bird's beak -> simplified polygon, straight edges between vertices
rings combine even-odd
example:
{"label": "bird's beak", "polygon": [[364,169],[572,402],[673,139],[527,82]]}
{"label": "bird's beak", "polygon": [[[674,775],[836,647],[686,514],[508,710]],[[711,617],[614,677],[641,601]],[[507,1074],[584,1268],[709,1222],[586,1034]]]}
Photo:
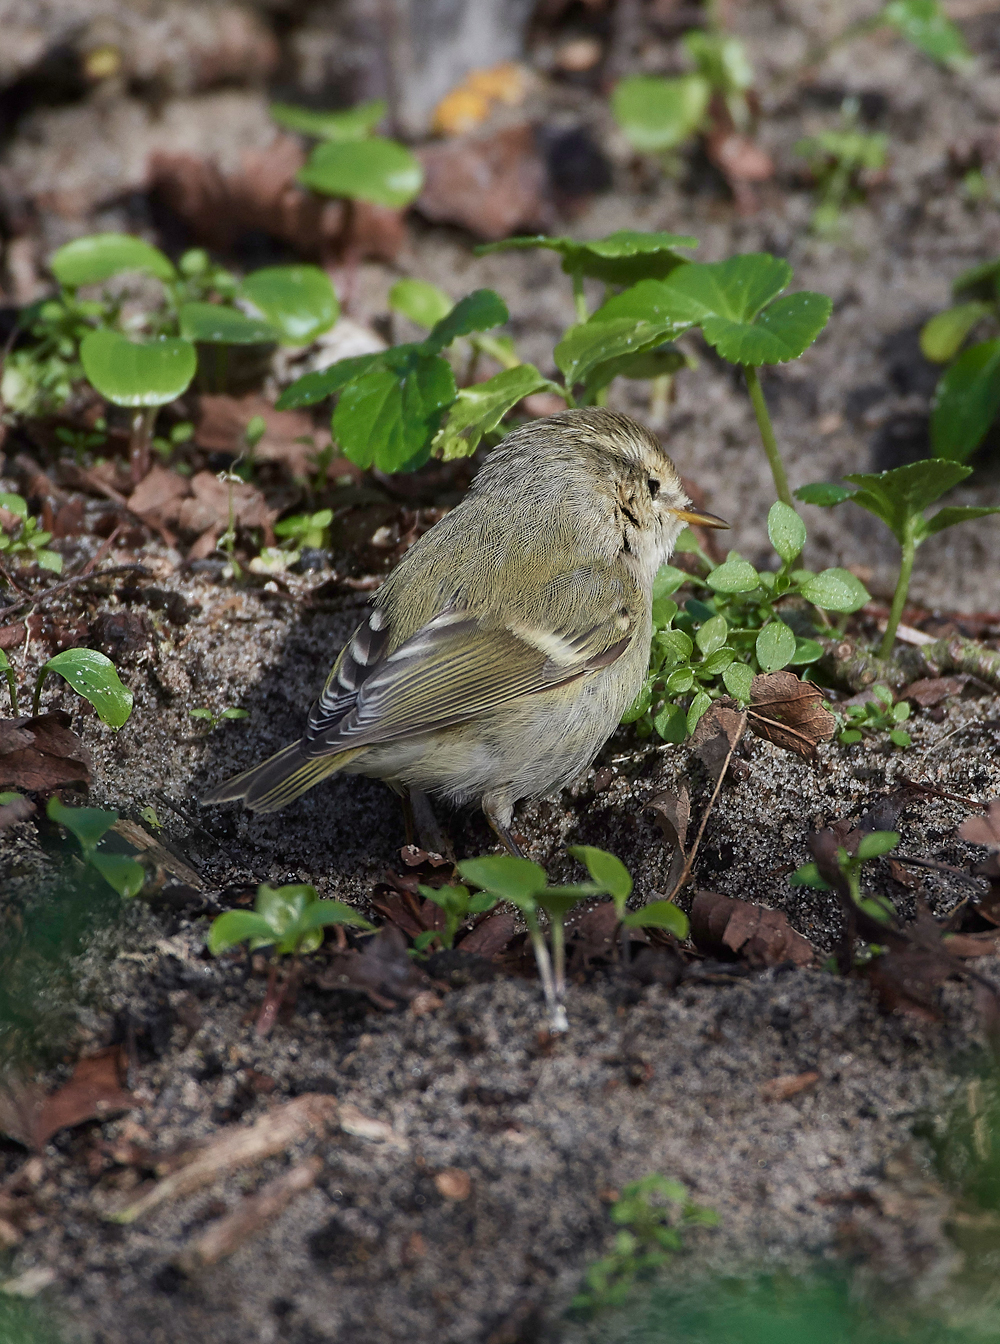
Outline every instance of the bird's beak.
{"label": "bird's beak", "polygon": [[726,521],[715,515],[707,512],[691,509],[673,509],[675,516],[687,524],[691,525],[716,529],[728,529],[730,526]]}

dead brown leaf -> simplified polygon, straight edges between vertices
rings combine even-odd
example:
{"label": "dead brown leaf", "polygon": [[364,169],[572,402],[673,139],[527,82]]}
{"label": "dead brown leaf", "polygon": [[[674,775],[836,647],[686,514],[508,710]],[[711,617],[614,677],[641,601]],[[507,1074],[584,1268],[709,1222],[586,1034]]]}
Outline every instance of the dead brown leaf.
{"label": "dead brown leaf", "polygon": [[0,1111],[0,1127],[13,1139],[39,1152],[56,1132],[96,1119],[103,1120],[139,1104],[136,1098],[121,1087],[122,1049],[116,1045],[79,1061],[67,1083],[48,1095],[36,1084],[8,1080],[4,1085]]}
{"label": "dead brown leaf", "polygon": [[993,851],[1000,851],[1000,798],[989,801],[986,816],[974,815],[966,819],[958,828],[959,837],[969,843],[983,846]]}
{"label": "dead brown leaf", "polygon": [[782,1075],[770,1080],[761,1087],[761,1096],[764,1101],[771,1102],[784,1101],[813,1086],[819,1081],[820,1074],[815,1071],[808,1071],[795,1075]]}
{"label": "dead brown leaf", "polygon": [[819,687],[802,681],[791,672],[782,671],[754,676],[751,686],[751,705],[748,711],[748,724],[755,734],[810,761],[815,761],[818,743],[831,739],[836,728],[836,721],[832,713],[822,707],[823,693]]}
{"label": "dead brown leaf", "polygon": [[882,1010],[888,1013],[901,1013],[927,1021],[937,1021],[940,1017],[936,992],[954,970],[940,948],[929,950],[915,946],[898,949],[893,949],[871,959],[862,969],[861,973],[875,990]]}
{"label": "dead brown leaf", "polygon": [[959,695],[971,679],[966,675],[919,679],[913,682],[902,691],[899,698],[910,700],[924,708],[930,708],[938,705],[951,696]]}
{"label": "dead brown leaf", "polygon": [[498,240],[520,230],[547,228],[552,220],[552,210],[546,195],[546,168],[536,146],[534,128],[527,122],[484,135],[470,136],[426,146],[417,152],[425,172],[424,188],[416,204],[419,211],[430,221],[461,225],[485,240]]}
{"label": "dead brown leaf", "polygon": [[21,622],[0,627],[0,650],[7,650],[15,647],[24,642],[26,634],[26,626]]}
{"label": "dead brown leaf", "polygon": [[0,805],[0,832],[13,825],[26,820],[36,811],[35,805],[30,799],[23,797],[18,797],[7,803]]}
{"label": "dead brown leaf", "polygon": [[691,747],[708,770],[713,780],[718,780],[720,771],[724,769],[737,745],[746,722],[744,714],[735,707],[735,701],[728,704],[721,700],[713,703],[699,721],[691,738]]}
{"label": "dead brown leaf", "polygon": [[[242,397],[223,395],[203,395],[199,402],[199,418],[195,432],[195,443],[206,452],[219,452],[237,456],[245,450],[244,432],[251,419],[259,416],[265,423],[264,434],[254,449],[254,460],[283,463],[295,477],[306,477],[311,473],[310,457],[328,445],[330,436],[327,430],[317,429],[309,413],[297,410],[279,411],[264,397],[255,393]],[[311,436],[315,444],[296,441]]]}
{"label": "dead brown leaf", "polygon": [[816,955],[809,941],[792,929],[785,913],[705,891],[698,891],[690,915],[692,939],[700,951],[724,959],[742,958],[752,966],[776,966],[790,961],[799,966],[811,965]]}
{"label": "dead brown leaf", "polygon": [[255,485],[222,481],[212,472],[204,471],[194,476],[191,483],[193,497],[184,499],[178,513],[178,525],[183,532],[199,534],[189,553],[190,558],[204,558],[213,551],[219,538],[229,525],[230,498],[236,526],[244,528],[263,528],[265,546],[274,545],[273,523],[278,512],[268,508],[264,495]]}
{"label": "dead brown leaf", "polygon": [[687,787],[682,784],[677,794],[666,792],[660,794],[648,805],[668,844],[673,850],[666,886],[667,892],[675,889],[687,857],[686,851],[687,833],[690,820],[690,797]]}
{"label": "dead brown leaf", "polygon": [[506,948],[516,932],[516,922],[513,915],[499,910],[489,915],[472,929],[459,943],[460,950],[491,960]]}
{"label": "dead brown leaf", "polygon": [[0,721],[0,790],[48,791],[74,784],[89,785],[91,760],[89,752],[79,737],[69,729],[70,715],[59,710],[35,717],[24,717]]}
{"label": "dead brown leaf", "polygon": [[1000,938],[1000,928],[986,932],[949,934],[945,937],[943,946],[949,954],[965,959],[997,954]]}
{"label": "dead brown leaf", "polygon": [[179,516],[181,501],[191,495],[191,482],[177,472],[156,463],[128,497],[128,505],[131,511],[144,519],[154,520],[162,525],[176,524]]}
{"label": "dead brown leaf", "polygon": [[367,940],[363,950],[352,949],[333,955],[325,967],[315,973],[314,982],[322,988],[359,991],[366,994],[377,1007],[391,1009],[410,1002],[418,993],[432,987],[429,978],[407,955],[407,939],[395,925],[386,925],[373,937]]}

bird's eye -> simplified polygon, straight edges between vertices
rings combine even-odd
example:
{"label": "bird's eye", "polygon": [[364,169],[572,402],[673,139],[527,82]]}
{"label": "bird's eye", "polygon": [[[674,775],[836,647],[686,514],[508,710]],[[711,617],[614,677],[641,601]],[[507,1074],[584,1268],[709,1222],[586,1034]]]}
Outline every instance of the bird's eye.
{"label": "bird's eye", "polygon": [[657,479],[650,478],[648,481],[648,486],[651,498],[655,499],[659,493],[660,487],[660,483]]}

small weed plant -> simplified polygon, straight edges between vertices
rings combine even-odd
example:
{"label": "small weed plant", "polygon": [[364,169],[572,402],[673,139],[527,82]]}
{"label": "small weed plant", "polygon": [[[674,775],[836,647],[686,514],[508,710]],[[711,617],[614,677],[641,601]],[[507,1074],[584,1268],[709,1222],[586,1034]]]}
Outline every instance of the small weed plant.
{"label": "small weed plant", "polygon": [[217,714],[205,706],[199,706],[189,711],[189,717],[203,721],[207,724],[207,732],[213,732],[222,722],[246,720],[250,717],[248,711],[235,707],[227,707]]}
{"label": "small weed plant", "polygon": [[[836,852],[836,862],[855,905],[878,923],[886,924],[895,918],[895,910],[888,898],[881,896],[865,896],[861,889],[861,870],[866,862],[883,856],[899,845],[900,833],[893,831],[873,831],[862,836],[853,855],[841,845]],[[792,886],[805,886],[826,891],[831,889],[814,861],[798,868],[788,879]]]}
{"label": "small weed plant", "polygon": [[651,1174],[626,1186],[610,1210],[611,1219],[620,1228],[615,1237],[612,1251],[586,1269],[582,1286],[571,1302],[570,1311],[573,1315],[589,1318],[601,1310],[621,1305],[627,1300],[637,1281],[651,1278],[667,1267],[682,1248],[684,1228],[717,1226],[719,1219],[715,1211],[692,1202],[684,1185],[658,1174]]}
{"label": "small weed plant", "polygon": [[881,683],[871,686],[871,697],[862,703],[842,706],[839,716],[841,724],[837,740],[846,745],[858,743],[865,737],[887,732],[890,740],[894,745],[903,748],[912,746],[912,737],[901,725],[910,717],[910,704],[904,700],[895,703],[892,691]]}
{"label": "small weed plant", "polygon": [[99,847],[107,834],[118,820],[117,812],[85,807],[66,807],[55,794],[48,800],[47,817],[70,832],[80,845],[83,862],[96,871],[123,898],[135,897],[141,890],[145,880],[145,870],[135,858]]}
{"label": "small weed plant", "polygon": [[231,910],[217,916],[210,927],[206,945],[212,955],[217,956],[242,943],[247,943],[250,951],[273,947],[276,957],[308,955],[323,943],[323,928],[335,924],[347,925],[374,932],[374,926],[344,902],[320,899],[314,887],[306,884],[294,884],[275,888],[263,883],[258,889],[253,910]]}
{"label": "small weed plant", "polygon": [[864,132],[857,124],[858,99],[845,99],[842,111],[843,126],[800,140],[795,147],[797,153],[806,159],[815,184],[817,203],[812,216],[812,229],[818,234],[836,238],[844,229],[843,213],[848,206],[864,199],[866,183],[885,166],[889,140],[885,134]]}
{"label": "small weed plant", "polygon": [[[921,332],[920,342],[923,353],[932,362],[948,365],[937,386],[931,417],[931,443],[934,456],[965,463],[981,443],[1000,413],[1000,257],[965,270],[953,283],[954,304],[929,320]],[[976,333],[985,338],[968,343]]]}
{"label": "small weed plant", "polygon": [[63,556],[47,546],[52,534],[42,529],[37,518],[31,516],[25,499],[19,494],[0,492],[0,565],[12,560],[20,564],[37,564],[43,569],[58,574],[62,572]]}

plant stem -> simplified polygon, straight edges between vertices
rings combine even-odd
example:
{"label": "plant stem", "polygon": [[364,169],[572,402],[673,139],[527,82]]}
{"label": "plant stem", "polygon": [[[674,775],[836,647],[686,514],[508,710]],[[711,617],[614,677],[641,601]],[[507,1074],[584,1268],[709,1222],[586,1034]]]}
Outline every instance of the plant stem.
{"label": "plant stem", "polygon": [[556,992],[551,962],[547,945],[536,918],[532,917],[529,922],[529,934],[532,944],[549,1014],[550,1030],[554,1032],[568,1032],[568,1023],[565,1010]]}
{"label": "plant stem", "polygon": [[756,368],[745,364],[743,368],[750,398],[755,413],[765,452],[771,468],[776,491],[780,501],[792,507],[792,501],[784,466],[776,441],[772,425]]}
{"label": "plant stem", "polygon": [[915,554],[916,544],[912,533],[912,529],[908,527],[902,543],[902,552],[900,570],[886,629],[880,648],[880,656],[884,659],[890,657],[894,647],[896,632],[902,616],[908,594]]}
{"label": "plant stem", "polygon": [[150,444],[159,406],[149,406],[137,411],[133,416],[130,440],[130,460],[132,485],[136,486],[148,474],[150,467]]}
{"label": "plant stem", "polygon": [[557,999],[561,1002],[565,992],[566,985],[565,978],[565,934],[563,916],[550,917],[553,967],[554,971],[554,986]]}
{"label": "plant stem", "polygon": [[585,297],[583,276],[581,272],[573,272],[573,290],[578,324],[587,321],[589,316]]}

